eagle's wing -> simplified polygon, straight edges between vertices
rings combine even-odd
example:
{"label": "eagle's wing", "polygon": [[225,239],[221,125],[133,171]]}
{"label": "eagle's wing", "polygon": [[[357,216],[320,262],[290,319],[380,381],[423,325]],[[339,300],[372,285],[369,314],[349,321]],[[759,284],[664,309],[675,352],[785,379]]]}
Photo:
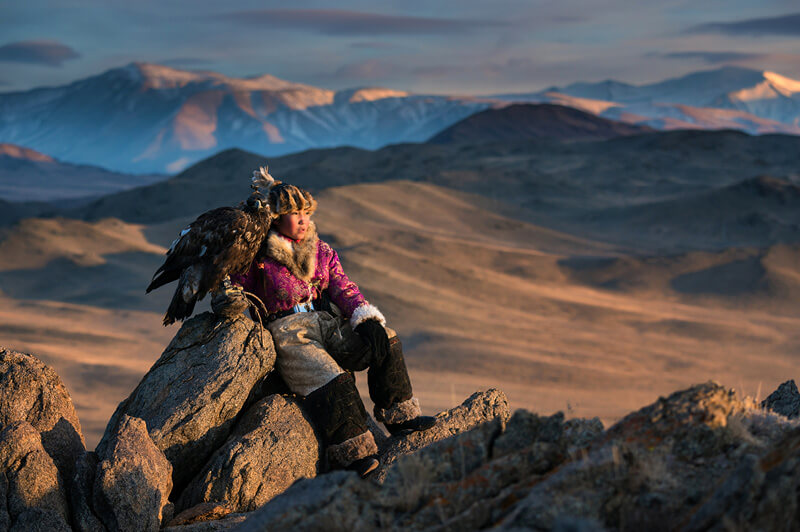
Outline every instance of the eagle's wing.
{"label": "eagle's wing", "polygon": [[187,227],[171,245],[164,263],[156,272],[147,292],[176,280],[180,280],[164,319],[165,325],[190,316],[197,301],[219,285],[227,275],[244,271],[248,268],[266,235],[268,226],[239,209],[228,207],[222,207],[205,213]]}

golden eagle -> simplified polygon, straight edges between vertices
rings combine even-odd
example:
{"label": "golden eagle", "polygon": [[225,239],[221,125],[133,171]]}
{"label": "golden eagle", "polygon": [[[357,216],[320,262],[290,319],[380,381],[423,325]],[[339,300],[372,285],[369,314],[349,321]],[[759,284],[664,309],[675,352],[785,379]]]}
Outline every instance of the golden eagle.
{"label": "golden eagle", "polygon": [[163,321],[165,326],[187,318],[192,314],[196,302],[203,299],[208,292],[220,290],[229,275],[243,273],[249,268],[267,234],[273,217],[266,198],[260,189],[277,183],[268,173],[268,168],[261,168],[254,173],[252,187],[255,192],[243,203],[236,207],[220,207],[204,213],[182,231],[169,248],[165,262],[156,271],[145,293],[178,279],[178,284]]}

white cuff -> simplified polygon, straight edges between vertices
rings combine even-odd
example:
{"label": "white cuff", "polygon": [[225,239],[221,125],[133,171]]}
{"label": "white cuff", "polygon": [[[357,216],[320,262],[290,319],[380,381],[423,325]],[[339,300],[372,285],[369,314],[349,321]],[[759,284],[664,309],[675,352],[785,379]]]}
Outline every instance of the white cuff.
{"label": "white cuff", "polygon": [[374,319],[380,322],[382,326],[386,326],[386,320],[385,318],[378,308],[368,303],[366,303],[356,308],[351,317],[350,320],[351,327],[354,329],[363,322],[369,319]]}

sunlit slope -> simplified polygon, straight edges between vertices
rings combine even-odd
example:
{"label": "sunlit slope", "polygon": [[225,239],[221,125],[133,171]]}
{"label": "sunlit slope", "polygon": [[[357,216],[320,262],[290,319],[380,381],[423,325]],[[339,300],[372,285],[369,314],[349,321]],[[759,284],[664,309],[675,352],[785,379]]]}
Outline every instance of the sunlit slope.
{"label": "sunlit slope", "polygon": [[[624,254],[612,246],[523,222],[488,207],[486,198],[420,182],[392,181],[329,188],[318,193],[319,208],[315,216],[320,234],[340,252],[347,273],[384,312],[403,340],[416,393],[428,413],[450,406],[478,388],[497,386],[507,392],[513,406],[545,413],[566,409],[570,415],[600,416],[609,421],[663,393],[694,382],[715,379],[754,395],[794,376],[800,345],[800,311],[795,294],[800,294],[799,252],[794,244],[659,256]],[[1,263],[0,287],[3,291],[0,344],[40,354],[63,376],[76,401],[89,444],[96,442],[107,419],[179,328],[163,328],[159,321],[174,288],[171,284],[145,297],[144,288],[163,257],[164,246],[200,212],[138,226],[110,220],[94,224],[60,220],[70,234],[58,236],[50,221],[29,221],[8,232],[0,246],[12,246],[19,265]],[[362,389],[367,379],[357,377]]]}
{"label": "sunlit slope", "polygon": [[[731,383],[754,395],[761,381],[772,386],[791,375],[800,343],[795,331],[800,323],[800,308],[779,293],[765,295],[756,282],[751,293],[732,285],[730,293],[698,294],[686,288],[685,276],[711,266],[699,263],[697,271],[677,261],[652,268],[641,260],[635,275],[659,278],[643,287],[623,291],[599,286],[579,277],[563,262],[580,255],[605,256],[611,261],[626,260],[598,244],[495,216],[437,187],[408,183],[387,183],[330,189],[320,197],[320,230],[336,237],[348,271],[405,336],[410,364],[434,401],[447,401],[452,383],[460,395],[477,382],[504,387],[514,402],[541,411],[571,407],[576,413],[614,418],[635,402],[650,399],[677,386],[711,378]],[[796,294],[800,284],[795,247],[778,247],[766,251],[765,274]],[[771,297],[780,298],[782,310],[778,312],[763,303]]]}

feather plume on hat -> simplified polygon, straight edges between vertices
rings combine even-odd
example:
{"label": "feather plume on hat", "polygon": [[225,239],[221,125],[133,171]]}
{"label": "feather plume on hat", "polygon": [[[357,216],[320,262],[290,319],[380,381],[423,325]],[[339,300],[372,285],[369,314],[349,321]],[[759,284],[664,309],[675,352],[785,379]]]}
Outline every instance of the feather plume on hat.
{"label": "feather plume on hat", "polygon": [[267,165],[266,167],[261,167],[253,172],[251,183],[251,188],[254,190],[263,192],[267,194],[275,186],[281,184],[281,181],[279,181],[269,174]]}

